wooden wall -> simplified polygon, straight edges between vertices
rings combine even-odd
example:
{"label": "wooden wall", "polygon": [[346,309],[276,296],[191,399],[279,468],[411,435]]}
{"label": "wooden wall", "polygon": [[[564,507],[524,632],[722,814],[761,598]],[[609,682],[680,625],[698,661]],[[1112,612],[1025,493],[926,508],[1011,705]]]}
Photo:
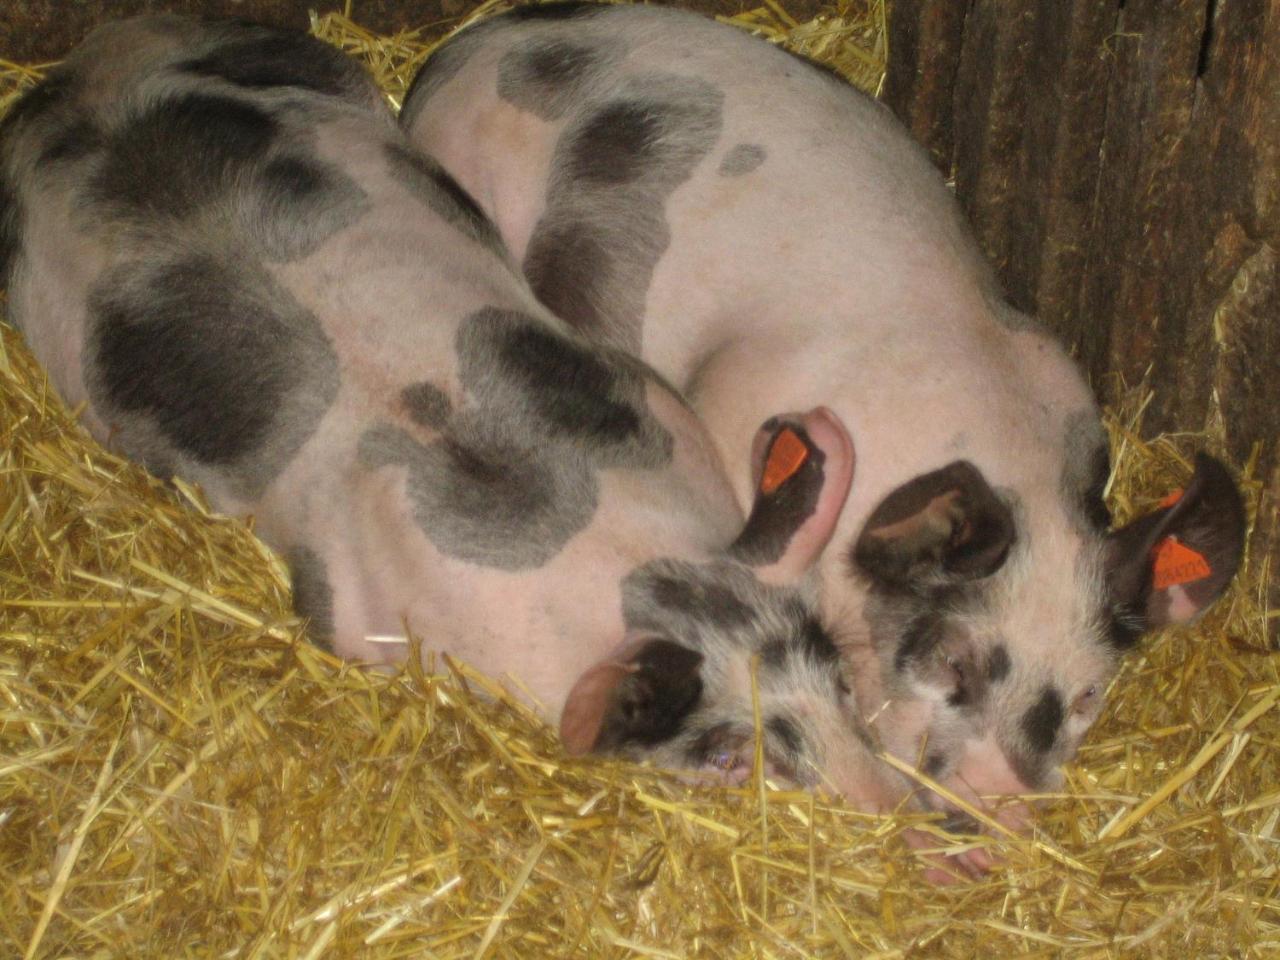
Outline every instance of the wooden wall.
{"label": "wooden wall", "polygon": [[[1256,475],[1264,485],[1251,547],[1251,563],[1271,565],[1271,609],[1280,611],[1280,287],[1280,0],[894,0],[886,99],[956,183],[956,191],[1014,302],[1044,319],[1076,352],[1103,400],[1117,396],[1117,373],[1131,386],[1147,380],[1155,394],[1144,431],[1210,430],[1220,435],[1226,456],[1241,466],[1257,456]],[[1273,619],[1272,640],[1280,643],[1280,620]]]}

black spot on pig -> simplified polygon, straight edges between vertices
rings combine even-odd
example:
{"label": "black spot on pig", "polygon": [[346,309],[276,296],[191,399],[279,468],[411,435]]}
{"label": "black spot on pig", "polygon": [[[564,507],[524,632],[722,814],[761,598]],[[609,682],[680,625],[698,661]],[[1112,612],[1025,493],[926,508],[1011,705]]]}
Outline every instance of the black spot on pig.
{"label": "black spot on pig", "polygon": [[996,644],[988,655],[987,666],[987,677],[990,682],[999,682],[1007,677],[1011,669],[1011,660],[1006,647],[1002,644]]}
{"label": "black spot on pig", "polygon": [[278,132],[278,123],[265,111],[236,99],[200,94],[187,94],[153,103],[111,133],[105,160],[88,184],[89,201],[150,222],[159,217],[181,218],[224,197],[248,169],[266,154]]}
{"label": "black spot on pig", "polygon": [[405,387],[401,392],[401,401],[411,420],[421,426],[442,431],[448,421],[452,408],[450,400],[444,392],[429,382],[422,382]]}
{"label": "black spot on pig", "polygon": [[517,108],[549,121],[562,118],[578,101],[582,90],[597,68],[611,62],[613,50],[602,45],[590,46],[557,40],[535,39],[525,42],[504,55],[498,65],[497,94],[504,100]]}
{"label": "black spot on pig", "polygon": [[424,446],[401,429],[388,426],[373,427],[362,436],[359,446],[360,463],[370,470],[393,465],[407,469],[406,488],[417,524],[440,553],[482,566],[511,571],[539,568],[556,555],[570,538],[588,525],[597,507],[598,491],[594,473],[570,448],[548,452],[518,446],[474,416],[459,415],[444,438]]}
{"label": "black spot on pig", "polygon": [[505,409],[504,417],[532,420],[531,426],[553,444],[572,444],[597,467],[659,468],[670,462],[675,444],[671,434],[649,413],[645,400],[645,378],[638,365],[620,355],[591,350],[548,329],[533,318],[517,312],[485,309],[469,316],[459,328],[456,345],[462,381],[474,394],[486,396],[494,406],[493,415]]}
{"label": "black spot on pig", "polygon": [[946,756],[940,753],[932,752],[927,755],[922,766],[922,772],[932,778],[936,778],[947,767],[948,763]]}
{"label": "black spot on pig", "polygon": [[[793,719],[779,715],[774,715],[764,722],[767,732],[775,738],[789,757],[797,758],[805,753],[805,741],[798,725]],[[793,770],[797,764],[793,761],[789,766]]]}
{"label": "black spot on pig", "polygon": [[839,660],[839,653],[831,634],[822,622],[812,615],[806,615],[803,624],[801,637],[808,654],[818,662],[835,663]]}
{"label": "black spot on pig", "polygon": [[614,260],[608,251],[611,234],[607,231],[597,231],[589,225],[575,222],[556,225],[539,226],[536,245],[531,244],[522,267],[538,299],[555,314],[575,329],[589,336],[603,327],[606,318],[602,310],[604,294],[611,286]]}
{"label": "black spot on pig", "polygon": [[917,614],[911,619],[903,630],[894,654],[894,666],[897,671],[902,671],[913,661],[920,661],[932,655],[942,638],[945,626],[944,618],[939,612],[927,610]]}
{"label": "black spot on pig", "polygon": [[263,272],[244,264],[227,265],[206,256],[189,256],[153,263],[126,263],[103,276],[88,298],[91,320],[84,374],[92,397],[110,420],[121,422],[120,441],[126,452],[144,461],[186,459],[203,466],[216,466],[239,484],[242,495],[257,496],[309,438],[338,393],[337,358],[317,319]]}
{"label": "black spot on pig", "polygon": [[[761,648],[761,663],[774,671],[786,669],[793,662],[807,661],[816,664],[832,665],[838,663],[838,651],[829,632],[817,618],[797,609],[799,628],[796,635],[768,640]],[[793,626],[797,621],[788,619],[788,625]]]}
{"label": "black spot on pig", "polygon": [[496,227],[470,195],[435,161],[400,144],[387,144],[386,153],[391,173],[404,184],[430,209],[471,239],[505,257],[505,248]]}
{"label": "black spot on pig", "polygon": [[[485,46],[493,33],[520,29],[522,23],[534,20],[562,20],[587,18],[600,11],[604,5],[570,3],[530,4],[472,25],[449,40],[431,55],[415,77],[406,95],[401,113],[401,124],[407,128],[412,126],[431,97],[457,75],[477,51]],[[557,109],[552,103],[539,103],[537,93],[525,86],[531,83],[546,91],[540,81],[570,80],[575,70],[589,71],[589,66],[573,51],[564,56],[564,48],[581,49],[569,44],[551,44],[550,53],[545,48],[549,45],[533,42],[508,53],[499,66],[499,94],[521,109],[537,111]],[[610,58],[613,52],[598,46],[586,57]],[[561,57],[556,55],[556,46],[561,48]]]}
{"label": "black spot on pig", "polygon": [[1110,457],[1105,434],[1095,410],[1080,410],[1067,417],[1064,434],[1064,457],[1061,481],[1061,491],[1071,518],[1086,529],[1098,533],[1106,532],[1112,520],[1104,499],[1104,493],[1110,474]]}
{"label": "black spot on pig", "polygon": [[643,102],[616,101],[607,105],[593,115],[577,132],[573,141],[569,144],[565,161],[567,165],[566,176],[589,185],[619,185],[638,179],[652,162],[658,148],[658,139],[664,131],[663,119]]}
{"label": "black spot on pig", "polygon": [[767,669],[777,671],[786,668],[790,661],[790,657],[794,647],[783,639],[774,639],[765,643],[760,650],[761,664]]}
{"label": "black spot on pig", "polygon": [[557,554],[572,536],[588,525],[597,507],[598,471],[606,467],[655,468],[670,462],[674,440],[645,406],[643,368],[627,358],[588,350],[543,326],[536,318],[519,312],[487,308],[471,314],[459,325],[455,342],[459,375],[468,405],[455,410],[443,393],[430,384],[409,385],[400,396],[410,418],[445,434],[426,446],[402,430],[383,425],[365,432],[360,444],[360,460],[367,470],[399,465],[408,469],[407,488],[418,524],[440,552],[477,564],[511,570],[537,568]]}
{"label": "black spot on pig", "polygon": [[757,169],[764,161],[766,154],[765,148],[757,144],[742,143],[733,147],[723,158],[718,169],[719,175],[727,177],[734,177],[744,175]]}
{"label": "black spot on pig", "polygon": [[980,697],[971,686],[965,677],[955,681],[952,691],[948,694],[946,699],[949,706],[956,708],[972,707]]}
{"label": "black spot on pig", "polygon": [[329,96],[348,98],[363,104],[373,101],[372,84],[364,70],[353,60],[331,45],[300,32],[276,31],[261,27],[238,29],[237,34],[248,32],[254,35],[221,44],[205,55],[178,63],[175,69],[200,76],[218,78],[240,87],[259,89],[278,87],[295,87]]}
{"label": "black spot on pig", "polygon": [[299,259],[312,253],[331,236],[355,223],[370,209],[367,195],[352,179],[335,167],[309,159],[285,156],[272,159],[263,165],[251,188],[253,192],[239,208],[247,230],[261,245],[267,259],[282,262]]}
{"label": "black spot on pig", "polygon": [[[645,564],[630,572],[622,583],[624,620],[629,630],[675,637],[700,649],[706,645],[697,638],[737,636],[754,637],[756,646],[762,651],[771,640],[785,641],[790,637],[776,626],[784,621],[789,629],[799,634],[799,623],[790,618],[794,611],[779,600],[755,578],[749,569],[735,563],[717,562],[702,564],[672,559],[660,559]],[[761,619],[761,608],[766,605],[778,607],[780,619],[770,626]]]}
{"label": "black spot on pig", "polygon": [[590,351],[576,346],[544,329],[529,324],[512,330],[499,344],[500,372],[519,383],[532,399],[541,417],[551,428],[553,435],[580,438],[602,446],[624,444],[637,438],[641,428],[641,412],[629,403],[615,401],[611,395],[616,393],[615,372]]}
{"label": "black spot on pig", "polygon": [[605,101],[573,114],[554,149],[545,212],[531,235],[523,267],[539,299],[596,341],[637,353],[645,301],[654,269],[671,241],[665,214],[666,200],[712,150],[721,130],[723,94],[717,87],[700,79],[664,74],[624,78],[619,89]]}
{"label": "black spot on pig", "polygon": [[79,160],[92,155],[101,149],[105,143],[105,138],[97,126],[90,120],[82,116],[71,116],[52,133],[40,155],[39,163],[44,164],[54,164]]}
{"label": "black spot on pig", "polygon": [[299,616],[309,620],[308,635],[312,642],[324,649],[332,651],[332,642],[335,632],[333,594],[325,563],[321,557],[308,547],[297,546],[284,556],[291,577],[294,609]]}
{"label": "black spot on pig", "polygon": [[791,663],[836,668],[840,657],[829,632],[793,590],[762,585],[750,568],[733,561],[718,561],[701,564],[665,558],[649,562],[633,570],[623,581],[623,618],[629,630],[673,636],[699,649],[706,649],[709,643],[728,640],[759,653],[765,666],[785,671]]}
{"label": "black spot on pig", "polygon": [[1131,650],[1141,638],[1148,628],[1145,612],[1135,605],[1125,604],[1112,610],[1107,621],[1106,640],[1115,651],[1124,652]]}
{"label": "black spot on pig", "polygon": [[1021,721],[1021,728],[1031,748],[1038,753],[1047,753],[1054,745],[1064,717],[1062,698],[1055,688],[1046,686],[1035,704],[1027,710]]}
{"label": "black spot on pig", "polygon": [[671,576],[658,576],[652,583],[652,594],[654,601],[660,605],[689,617],[699,618],[713,624],[728,627],[741,626],[751,622],[753,612],[736,594],[732,589],[723,584],[684,580]]}

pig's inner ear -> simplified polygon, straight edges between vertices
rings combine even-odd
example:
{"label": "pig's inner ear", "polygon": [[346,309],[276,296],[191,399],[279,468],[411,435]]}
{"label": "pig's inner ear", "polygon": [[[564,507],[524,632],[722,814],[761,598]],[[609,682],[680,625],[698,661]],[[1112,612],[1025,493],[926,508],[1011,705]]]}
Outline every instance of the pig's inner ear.
{"label": "pig's inner ear", "polygon": [[666,639],[646,638],[627,643],[616,655],[588,669],[570,691],[561,715],[560,732],[567,751],[575,755],[616,750],[628,744],[651,746],[673,737],[688,713],[698,704],[703,689],[700,671],[703,655]]}
{"label": "pig's inner ear", "polygon": [[903,586],[971,580],[993,574],[1004,562],[1016,538],[1013,514],[987,483],[980,471],[967,461],[957,461],[933,472],[919,476],[898,488],[877,506],[867,521],[853,551],[853,560],[860,569],[882,582]]}
{"label": "pig's inner ear", "polygon": [[1111,533],[1108,545],[1108,573],[1114,601],[1128,630],[1115,638],[1123,645],[1135,641],[1141,630],[1194,619],[1222,594],[1239,566],[1244,544],[1245,514],[1241,496],[1227,469],[1217,460],[1205,454],[1197,454],[1194,473],[1184,492],[1156,511]]}
{"label": "pig's inner ear", "polygon": [[761,427],[753,445],[753,471],[757,495],[748,521],[728,552],[736,559],[755,567],[761,579],[777,583],[797,580],[810,567],[830,539],[851,486],[854,462],[853,444],[842,423],[830,410],[820,407],[803,414],[772,418]]}

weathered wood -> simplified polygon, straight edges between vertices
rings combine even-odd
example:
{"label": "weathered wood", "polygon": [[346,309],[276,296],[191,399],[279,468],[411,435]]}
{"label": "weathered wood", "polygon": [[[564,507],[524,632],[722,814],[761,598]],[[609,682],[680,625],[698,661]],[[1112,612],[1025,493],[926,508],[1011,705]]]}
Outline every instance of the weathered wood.
{"label": "weathered wood", "polygon": [[[1280,292],[1276,257],[1280,241],[1280,0],[1129,0],[1120,3],[1095,0],[975,0],[940,15],[940,0],[897,0],[893,8],[887,99],[955,178],[957,193],[1014,303],[1034,311],[1075,350],[1102,399],[1115,399],[1120,384],[1148,383],[1156,393],[1145,424],[1152,431],[1209,430],[1240,466],[1254,461],[1263,486],[1250,560],[1280,570]],[[1270,583],[1271,607],[1280,609],[1280,586]]]}
{"label": "weathered wood", "polygon": [[951,126],[953,89],[960,56],[960,45],[967,6],[954,0],[915,0],[907,15],[893,15],[889,22],[889,48],[893,68],[886,76],[884,98],[907,124],[917,140],[929,150],[935,163],[949,173],[954,144]]}

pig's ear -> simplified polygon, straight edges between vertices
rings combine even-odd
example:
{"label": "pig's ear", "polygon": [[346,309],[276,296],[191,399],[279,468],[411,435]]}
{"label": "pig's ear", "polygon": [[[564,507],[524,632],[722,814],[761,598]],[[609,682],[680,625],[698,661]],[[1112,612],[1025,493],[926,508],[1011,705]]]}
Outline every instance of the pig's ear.
{"label": "pig's ear", "polygon": [[648,637],[627,642],[614,655],[590,668],[578,679],[568,696],[560,720],[560,736],[568,752],[575,755],[611,751],[629,743],[653,745],[673,737],[687,714],[698,704],[702,690],[700,667],[704,656],[670,640]]}
{"label": "pig's ear", "polygon": [[991,575],[1003,564],[1016,537],[1013,515],[972,463],[958,460],[938,470],[916,477],[889,494],[870,515],[854,548],[853,559],[858,567],[879,581],[902,587],[926,586],[971,580]]}
{"label": "pig's ear", "polygon": [[1115,639],[1123,646],[1133,642],[1142,630],[1193,620],[1220,596],[1237,570],[1244,547],[1245,515],[1242,498],[1226,467],[1210,455],[1197,454],[1194,473],[1183,493],[1171,495],[1159,509],[1109,534],[1107,558],[1109,581],[1122,625],[1131,628]]}
{"label": "pig's ear", "polygon": [[759,577],[766,582],[785,583],[796,580],[806,572],[830,540],[850,489],[854,467],[854,448],[846,428],[831,410],[820,406],[804,414],[773,417],[762,426],[755,439],[752,455],[756,497],[749,519],[728,552],[737,559],[756,568]]}

